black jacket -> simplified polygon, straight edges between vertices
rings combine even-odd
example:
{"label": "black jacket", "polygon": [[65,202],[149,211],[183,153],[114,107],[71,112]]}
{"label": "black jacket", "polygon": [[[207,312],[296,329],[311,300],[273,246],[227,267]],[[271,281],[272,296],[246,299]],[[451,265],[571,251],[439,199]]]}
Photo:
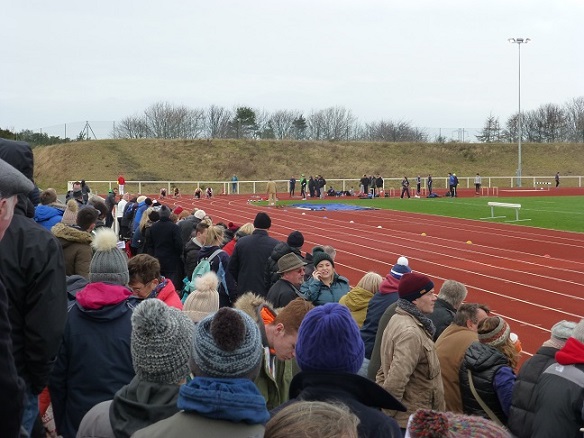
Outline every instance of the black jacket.
{"label": "black jacket", "polygon": [[285,255],[292,252],[296,254],[299,257],[304,260],[301,253],[300,249],[289,246],[287,242],[279,242],[274,248],[271,254],[268,258],[265,273],[265,287],[267,291],[280,279],[280,274],[278,274],[278,266],[277,264],[280,258]]}
{"label": "black jacket", "polygon": [[259,296],[266,297],[268,291],[265,287],[264,275],[268,258],[279,241],[269,236],[267,230],[259,229],[255,229],[251,235],[245,236],[238,240],[229,263],[229,271],[237,283],[238,297],[248,291],[252,291]]}
{"label": "black jacket", "polygon": [[150,228],[150,237],[153,250],[153,254],[160,262],[162,273],[177,272],[182,272],[182,262],[181,260],[183,245],[180,235],[180,228],[168,218],[161,218],[158,222],[154,223]]}
{"label": "black jacket", "polygon": [[193,214],[185,218],[177,223],[180,229],[181,240],[182,240],[184,246],[190,241],[192,233],[195,231],[196,227],[200,222],[200,219],[196,218]]}
{"label": "black jacket", "polygon": [[293,284],[286,280],[281,279],[274,283],[271,287],[268,292],[266,299],[276,308],[280,308],[284,307],[293,300],[297,298],[302,296],[298,288],[296,288]]}
{"label": "black jacket", "polygon": [[184,247],[183,256],[185,276],[191,279],[192,274],[198,262],[199,255],[199,251],[203,247],[194,242],[191,237]]}
{"label": "black jacket", "polygon": [[12,342],[8,317],[8,300],[5,288],[0,281],[0,407],[0,423],[2,426],[2,430],[6,437],[18,437],[19,435],[23,406],[24,382],[18,377],[12,353]]}
{"label": "black jacket", "polygon": [[518,374],[513,390],[512,402],[508,422],[508,426],[511,432],[518,438],[529,438],[532,434],[532,429],[535,412],[535,396],[534,396],[536,384],[539,378],[547,368],[555,362],[555,353],[559,350],[552,347],[540,347],[536,354],[526,361],[522,366]]}
{"label": "black jacket", "polygon": [[312,401],[336,401],[344,404],[359,418],[358,433],[359,437],[397,438],[402,436],[400,429],[396,421],[382,412],[380,408],[405,411],[405,407],[388,392],[378,385],[363,377],[354,374],[317,372],[301,372],[292,379],[289,394],[291,400],[270,413],[273,415],[285,406],[299,400]]}
{"label": "black jacket", "polygon": [[[13,219],[0,244],[0,279],[5,285],[9,302],[9,317],[12,330],[12,339],[14,359],[18,373],[31,388],[33,392],[40,393],[47,383],[49,374],[58,350],[66,321],[67,305],[66,279],[64,261],[61,246],[53,234],[33,221],[32,216],[26,216],[27,211],[33,212],[31,201],[20,194]],[[26,143],[0,139],[0,157],[19,170],[32,180],[33,160],[32,151]]]}
{"label": "black jacket", "polygon": [[473,382],[476,390],[479,396],[503,424],[507,424],[507,418],[502,409],[493,385],[495,379],[495,375],[499,368],[504,366],[508,366],[508,360],[504,355],[494,348],[478,342],[474,342],[466,351],[459,373],[459,378],[464,414],[476,415],[489,418],[485,411],[483,410],[473,395],[470,388],[467,370],[471,371]]}
{"label": "black jacket", "polygon": [[432,314],[428,315],[428,318],[432,320],[436,328],[436,329],[433,339],[435,342],[440,335],[452,322],[456,313],[456,309],[450,304],[446,301],[441,298],[438,298],[435,303],[434,310]]}

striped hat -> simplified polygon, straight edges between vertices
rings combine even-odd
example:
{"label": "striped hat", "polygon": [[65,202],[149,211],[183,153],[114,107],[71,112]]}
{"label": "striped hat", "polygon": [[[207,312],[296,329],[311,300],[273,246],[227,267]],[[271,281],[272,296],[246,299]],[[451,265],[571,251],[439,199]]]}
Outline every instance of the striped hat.
{"label": "striped hat", "polygon": [[479,331],[478,336],[480,343],[492,346],[493,347],[497,347],[502,345],[506,342],[510,335],[510,327],[504,319],[495,315],[494,317],[490,317],[482,321],[483,325],[487,321],[493,318],[498,319],[498,323],[496,327],[492,330],[482,334],[480,329]]}

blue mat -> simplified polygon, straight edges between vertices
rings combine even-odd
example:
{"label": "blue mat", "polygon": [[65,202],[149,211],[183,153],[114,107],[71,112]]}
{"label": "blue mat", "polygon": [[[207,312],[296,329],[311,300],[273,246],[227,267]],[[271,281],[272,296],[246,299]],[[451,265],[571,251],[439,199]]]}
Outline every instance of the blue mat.
{"label": "blue mat", "polygon": [[331,203],[323,204],[304,203],[300,204],[293,204],[292,207],[309,210],[318,211],[345,211],[368,210],[375,210],[375,208],[356,205],[346,204],[335,204]]}

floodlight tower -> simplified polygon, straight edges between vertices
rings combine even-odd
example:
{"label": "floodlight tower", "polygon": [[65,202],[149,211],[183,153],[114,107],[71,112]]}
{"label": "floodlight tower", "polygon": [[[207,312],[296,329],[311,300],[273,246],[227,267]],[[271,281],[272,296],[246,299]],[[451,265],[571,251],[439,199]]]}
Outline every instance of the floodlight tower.
{"label": "floodlight tower", "polygon": [[522,184],[522,125],[521,102],[521,44],[526,44],[530,42],[530,38],[509,38],[507,42],[513,43],[518,45],[518,109],[519,107],[518,116],[518,154],[517,185],[520,188]]}

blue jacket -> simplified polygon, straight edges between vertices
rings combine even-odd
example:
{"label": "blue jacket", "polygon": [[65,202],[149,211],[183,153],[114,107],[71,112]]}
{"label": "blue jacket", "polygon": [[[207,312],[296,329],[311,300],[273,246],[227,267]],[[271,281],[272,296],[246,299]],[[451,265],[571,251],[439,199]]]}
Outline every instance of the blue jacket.
{"label": "blue jacket", "polygon": [[64,210],[48,205],[39,204],[35,208],[35,214],[34,219],[37,223],[45,228],[50,231],[53,226],[57,223],[61,221],[64,211]]}
{"label": "blue jacket", "polygon": [[135,375],[130,351],[131,319],[133,310],[140,300],[132,296],[130,290],[123,286],[104,283],[90,283],[81,291],[76,294],[76,300],[70,307],[64,335],[54,368],[49,381],[49,387],[57,429],[64,438],[75,437],[79,425],[85,414],[95,405],[103,401],[112,399],[117,391],[132,380]]}
{"label": "blue jacket", "polygon": [[336,302],[338,303],[341,297],[349,292],[350,288],[348,279],[335,273],[330,287],[312,277],[310,278],[302,284],[300,290],[304,297],[315,305],[321,305],[327,303]]}
{"label": "blue jacket", "polygon": [[149,206],[144,201],[140,203],[139,203],[137,208],[132,226],[132,230],[135,232],[139,225],[141,219],[144,212]]}

